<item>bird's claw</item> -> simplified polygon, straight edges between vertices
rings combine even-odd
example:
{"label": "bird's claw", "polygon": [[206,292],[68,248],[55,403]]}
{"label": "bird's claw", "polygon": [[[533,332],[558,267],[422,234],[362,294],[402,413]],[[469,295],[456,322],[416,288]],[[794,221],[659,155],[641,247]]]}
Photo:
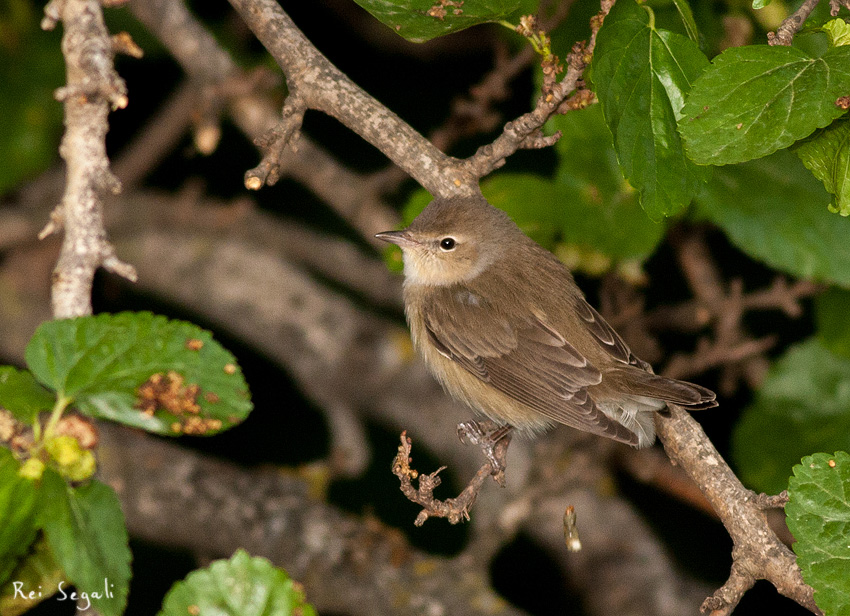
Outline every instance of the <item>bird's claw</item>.
{"label": "bird's claw", "polygon": [[500,484],[504,484],[505,455],[513,427],[508,424],[501,425],[489,420],[480,421],[470,420],[457,424],[457,434],[462,444],[472,443],[479,446],[493,469],[493,475]]}

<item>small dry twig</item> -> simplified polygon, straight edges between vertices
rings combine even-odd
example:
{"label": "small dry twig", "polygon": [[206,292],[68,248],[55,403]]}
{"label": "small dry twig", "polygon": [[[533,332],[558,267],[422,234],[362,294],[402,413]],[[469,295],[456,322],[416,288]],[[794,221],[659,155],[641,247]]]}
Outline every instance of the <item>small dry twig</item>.
{"label": "small dry twig", "polygon": [[829,0],[830,10],[830,14],[833,18],[837,16],[842,6],[850,10],[850,0]]}
{"label": "small dry twig", "polygon": [[[422,506],[423,510],[418,515],[414,524],[419,527],[430,517],[445,517],[452,525],[469,518],[469,512],[487,478],[499,472],[501,468],[495,468],[493,463],[489,461],[480,467],[475,476],[457,497],[441,501],[433,497],[433,490],[442,483],[438,474],[447,467],[443,466],[432,473],[425,475],[410,467],[412,442],[404,430],[401,435],[401,443],[392,465],[392,471],[401,481],[401,490],[409,500]],[[499,441],[494,448],[494,454],[504,468],[504,459],[510,439],[506,438]],[[414,488],[411,482],[418,478],[418,488]]]}
{"label": "small dry twig", "polygon": [[274,185],[280,178],[280,163],[284,150],[288,147],[297,152],[297,143],[307,106],[306,101],[299,95],[299,91],[294,85],[290,85],[290,91],[283,108],[282,118],[278,124],[261,137],[257,138],[254,142],[264,152],[263,157],[259,165],[245,173],[245,186],[251,190],[258,190],[264,185]]}
{"label": "small dry twig", "polygon": [[[805,0],[801,6],[791,15],[782,22],[775,32],[767,33],[768,45],[776,45],[791,46],[794,35],[801,30],[806,20],[819,2],[819,0]],[[830,0],[831,11],[833,16],[837,15],[838,9],[838,3],[844,0]]]}

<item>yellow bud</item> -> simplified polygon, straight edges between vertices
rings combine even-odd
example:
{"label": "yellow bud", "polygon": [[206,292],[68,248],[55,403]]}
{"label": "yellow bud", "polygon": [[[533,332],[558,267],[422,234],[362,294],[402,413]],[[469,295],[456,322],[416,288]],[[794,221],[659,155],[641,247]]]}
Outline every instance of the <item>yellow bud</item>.
{"label": "yellow bud", "polygon": [[18,473],[21,477],[33,480],[39,480],[44,472],[45,465],[42,461],[36,458],[29,458],[20,468]]}
{"label": "yellow bud", "polygon": [[80,481],[90,478],[96,470],[96,462],[92,452],[81,447],[79,442],[74,437],[67,435],[60,435],[45,442],[45,449],[56,464],[61,475],[73,481]]}

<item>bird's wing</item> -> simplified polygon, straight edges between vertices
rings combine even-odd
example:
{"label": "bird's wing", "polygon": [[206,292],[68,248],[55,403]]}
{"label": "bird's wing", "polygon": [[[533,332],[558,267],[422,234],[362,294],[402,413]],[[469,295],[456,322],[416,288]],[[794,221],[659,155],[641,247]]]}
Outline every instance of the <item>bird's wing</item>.
{"label": "bird's wing", "polygon": [[470,373],[505,394],[539,412],[550,419],[589,432],[633,444],[637,443],[637,436],[601,412],[588,393],[587,387],[601,383],[602,375],[586,358],[542,317],[527,315],[520,317],[503,314],[479,298],[464,296],[464,292],[447,293],[433,301],[423,315],[429,341],[441,354],[462,366]]}
{"label": "bird's wing", "polygon": [[585,324],[587,329],[602,348],[614,359],[627,365],[632,365],[651,373],[652,369],[650,365],[633,354],[623,339],[603,317],[589,304],[581,297],[576,297],[574,304],[575,311]]}

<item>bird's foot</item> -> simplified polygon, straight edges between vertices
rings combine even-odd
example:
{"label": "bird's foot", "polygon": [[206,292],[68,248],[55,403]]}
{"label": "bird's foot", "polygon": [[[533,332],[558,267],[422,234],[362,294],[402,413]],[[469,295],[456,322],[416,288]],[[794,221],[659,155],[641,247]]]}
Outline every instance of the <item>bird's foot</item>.
{"label": "bird's foot", "polygon": [[491,420],[469,420],[458,424],[457,431],[460,441],[465,444],[468,442],[479,446],[492,468],[492,475],[500,485],[505,486],[504,473],[506,466],[506,453],[512,437],[513,426],[506,424],[501,425]]}

